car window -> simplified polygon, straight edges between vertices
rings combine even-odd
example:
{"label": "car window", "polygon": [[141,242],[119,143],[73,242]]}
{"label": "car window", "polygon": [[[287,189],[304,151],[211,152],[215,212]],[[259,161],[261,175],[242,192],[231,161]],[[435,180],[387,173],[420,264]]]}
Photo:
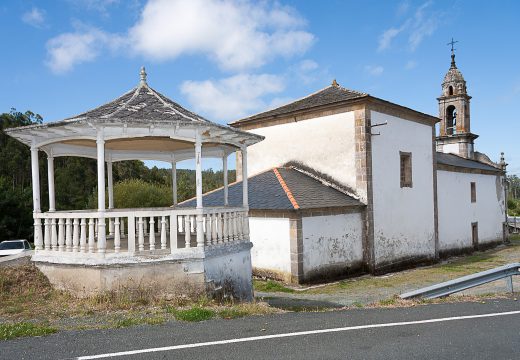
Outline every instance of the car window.
{"label": "car window", "polygon": [[20,249],[24,249],[24,245],[23,242],[19,241],[15,242],[4,242],[0,243],[0,250],[9,250]]}
{"label": "car window", "polygon": [[30,244],[26,241],[24,242],[25,248],[25,249],[29,249],[30,251],[31,247]]}

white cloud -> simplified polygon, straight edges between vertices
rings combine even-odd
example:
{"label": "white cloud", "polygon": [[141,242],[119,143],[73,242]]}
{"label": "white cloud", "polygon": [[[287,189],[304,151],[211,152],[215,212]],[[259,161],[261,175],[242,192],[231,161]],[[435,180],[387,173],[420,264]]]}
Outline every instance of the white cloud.
{"label": "white cloud", "polygon": [[314,70],[318,68],[319,66],[315,61],[308,59],[304,59],[306,60],[301,61],[298,66],[300,70],[305,72]]}
{"label": "white cloud", "polygon": [[108,8],[113,5],[117,4],[121,1],[117,0],[67,0],[77,6],[79,6],[88,10],[97,12],[103,16],[109,16]]}
{"label": "white cloud", "polygon": [[413,60],[410,60],[406,63],[405,68],[405,69],[409,70],[413,69],[417,67],[417,62]]}
{"label": "white cloud", "polygon": [[44,26],[45,22],[45,12],[44,10],[34,7],[29,11],[27,12],[22,15],[22,21],[27,24],[37,28],[41,28]]}
{"label": "white cloud", "polygon": [[185,81],[181,86],[181,91],[187,98],[191,106],[194,110],[207,114],[211,119],[220,120],[232,120],[265,109],[269,104],[262,98],[269,95],[280,93],[285,87],[283,79],[281,76],[266,74],[253,75],[249,74],[240,74],[217,80],[193,81]]}
{"label": "white cloud", "polygon": [[392,41],[397,35],[403,31],[405,27],[403,26],[399,28],[393,28],[393,27],[386,30],[382,33],[379,39],[378,51],[382,51],[385,50],[391,46]]}
{"label": "white cloud", "polygon": [[[80,29],[70,33],[62,34],[48,41],[48,65],[56,72],[71,70],[75,64],[92,60],[116,41],[120,49],[124,46],[125,53],[140,55],[153,60],[171,60],[186,54],[201,54],[215,61],[222,69],[238,72],[253,68],[258,68],[277,57],[289,57],[303,53],[314,43],[314,36],[303,29],[306,21],[292,8],[273,3],[244,0],[149,0],[144,7],[138,20],[123,36],[107,33],[100,29]],[[116,1],[104,0],[81,0],[80,3],[97,6],[103,9]],[[70,54],[67,49],[74,50]]]}
{"label": "white cloud", "polygon": [[173,59],[184,54],[205,54],[215,61],[222,69],[240,71],[244,69],[260,67],[276,56],[288,57],[297,54],[302,54],[310,47],[314,39],[313,35],[303,30],[304,21],[292,8],[247,1],[217,0],[204,1],[200,0],[151,0],[146,5],[137,24],[129,32],[130,43],[134,51],[151,59],[164,60]]}
{"label": "white cloud", "polygon": [[384,68],[382,66],[378,65],[366,65],[364,68],[366,72],[372,76],[380,76],[384,72]]}
{"label": "white cloud", "polygon": [[393,26],[383,32],[380,36],[378,42],[378,51],[386,50],[390,48],[394,39],[401,34],[406,34],[408,47],[411,51],[415,51],[425,38],[432,35],[435,31],[438,28],[441,16],[438,12],[430,10],[433,1],[427,1],[417,8],[413,14],[413,15],[404,20],[400,27]]}
{"label": "white cloud", "polygon": [[75,65],[86,62],[92,61],[99,56],[102,50],[106,48],[116,49],[125,41],[116,35],[110,34],[96,28],[86,28],[81,25],[77,25],[78,29],[74,32],[62,34],[52,39],[47,42],[47,59],[46,63],[54,73],[64,73],[70,71]]}

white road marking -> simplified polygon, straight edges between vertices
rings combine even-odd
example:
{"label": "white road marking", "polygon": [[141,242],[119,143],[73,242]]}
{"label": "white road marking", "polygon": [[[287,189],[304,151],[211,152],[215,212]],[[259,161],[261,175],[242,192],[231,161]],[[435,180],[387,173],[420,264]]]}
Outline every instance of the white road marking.
{"label": "white road marking", "polygon": [[520,314],[520,311],[510,311],[508,312],[495,313],[461,316],[411,321],[363,325],[355,326],[314,330],[286,333],[240,338],[188,344],[170,346],[127,351],[110,353],[87,356],[82,356],[75,359],[79,360],[100,359],[149,353],[169,351],[192,348],[247,342],[272,339],[330,333],[366,329],[392,327],[433,323],[461,320],[485,318]]}

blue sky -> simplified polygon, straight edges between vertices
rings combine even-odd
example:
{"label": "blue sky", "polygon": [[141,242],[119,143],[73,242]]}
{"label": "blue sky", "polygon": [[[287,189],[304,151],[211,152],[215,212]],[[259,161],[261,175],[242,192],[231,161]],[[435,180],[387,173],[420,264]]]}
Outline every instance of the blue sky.
{"label": "blue sky", "polygon": [[520,174],[520,154],[516,145],[520,129],[515,105],[520,104],[519,25],[520,1],[500,1],[500,6],[488,1],[261,1],[94,0],[8,1],[0,3],[0,37],[3,51],[0,60],[2,83],[0,91],[0,112],[7,112],[13,107],[20,111],[30,110],[42,115],[46,121],[60,120],[114,99],[137,84],[139,67],[146,65],[150,85],[172,99],[212,120],[224,123],[306,95],[330,84],[334,77],[343,86],[434,115],[438,114],[436,97],[440,95],[440,85],[450,63],[450,51],[446,44],[453,36],[457,41],[457,64],[465,76],[471,97],[472,131],[480,135],[475,147],[497,161],[502,150],[506,153],[510,173]]}

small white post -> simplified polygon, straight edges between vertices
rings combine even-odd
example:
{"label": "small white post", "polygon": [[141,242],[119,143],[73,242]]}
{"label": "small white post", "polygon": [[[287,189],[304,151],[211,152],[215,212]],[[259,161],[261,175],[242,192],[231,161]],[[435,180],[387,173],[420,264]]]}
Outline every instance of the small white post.
{"label": "small white post", "polygon": [[172,187],[173,201],[173,205],[176,206],[177,204],[178,199],[177,198],[177,171],[175,159],[173,158],[171,165],[172,165],[171,171],[172,173]]}
{"label": "small white post", "polygon": [[128,228],[127,237],[128,249],[128,253],[133,254],[135,253],[135,230],[136,226],[135,221],[135,217],[133,216],[129,216],[127,222]]}
{"label": "small white post", "polygon": [[37,149],[34,139],[31,148],[31,160],[32,182],[33,204],[34,231],[34,238],[35,250],[43,250],[43,236],[41,226],[41,222],[39,218],[36,218],[36,215],[41,212],[40,197],[40,183],[39,170],[38,147]]}
{"label": "small white post", "polygon": [[149,250],[155,250],[155,218],[152,216],[149,221],[150,226],[149,237]]}
{"label": "small white post", "polygon": [[174,254],[174,249],[177,249],[178,245],[178,235],[177,237],[178,231],[178,218],[176,214],[172,215],[171,214],[169,227],[170,235],[170,252]]}
{"label": "small white post", "polygon": [[120,252],[120,242],[121,238],[120,225],[120,221],[118,217],[116,217],[114,223],[114,249],[116,253]]}
{"label": "small white post", "polygon": [[65,238],[66,250],[67,252],[71,252],[72,250],[72,222],[70,218],[67,218],[66,220],[65,227],[66,231],[65,232]]}
{"label": "small white post", "polygon": [[225,154],[222,159],[223,163],[223,175],[224,195],[224,206],[228,206],[229,202],[228,201],[228,177],[227,154]]}
{"label": "small white post", "polygon": [[105,149],[104,145],[105,145],[103,128],[98,128],[96,144],[97,144],[97,155],[98,189],[98,240],[97,247],[98,253],[105,253],[106,245],[105,215]]}
{"label": "small white post", "polygon": [[58,250],[58,239],[56,225],[56,219],[51,219],[51,245],[53,250],[56,251]]}
{"label": "small white post", "polygon": [[45,219],[44,222],[44,249],[47,250],[51,250],[51,220],[49,219]]}
{"label": "small white post", "polygon": [[166,249],[167,245],[166,225],[166,217],[164,216],[162,216],[161,221],[161,235],[160,239],[161,243],[161,249]]}
{"label": "small white post", "polygon": [[190,248],[191,246],[191,230],[190,217],[189,215],[185,215],[184,217],[184,221],[185,241],[185,246],[186,248]]}
{"label": "small white post", "polygon": [[95,222],[93,218],[90,218],[89,221],[89,229],[88,248],[89,252],[92,253],[94,252],[95,234]]}
{"label": "small white post", "polygon": [[59,251],[65,251],[65,246],[64,248],[65,241],[64,224],[64,220],[65,219],[61,218],[58,221],[58,243]]}
{"label": "small white post", "polygon": [[54,157],[52,156],[48,156],[47,160],[48,164],[48,185],[49,207],[49,211],[52,212],[56,210],[55,205],[55,191],[54,170]]}
{"label": "small white post", "polygon": [[79,248],[79,233],[80,231],[79,224],[80,226],[78,217],[73,220],[73,240],[72,238],[73,245],[73,249],[72,247],[73,252],[78,252]]}
{"label": "small white post", "polygon": [[138,247],[139,251],[144,251],[144,222],[142,217],[139,217],[138,224]]}
{"label": "small white post", "polygon": [[[107,208],[112,209],[114,208],[114,203],[113,182],[113,170],[112,161],[108,161],[107,164],[107,168],[108,190],[108,199],[109,203]],[[114,235],[114,221],[112,217],[110,217],[109,220],[109,235]]]}
{"label": "small white post", "polygon": [[85,218],[83,218],[81,219],[80,228],[80,251],[81,253],[85,253],[86,251],[86,222]]}
{"label": "small white post", "polygon": [[202,191],[202,164],[201,155],[202,149],[201,136],[199,131],[196,132],[195,151],[196,173],[196,202],[197,206],[196,225],[196,235],[197,247],[204,247],[203,216],[202,212],[203,208]]}

